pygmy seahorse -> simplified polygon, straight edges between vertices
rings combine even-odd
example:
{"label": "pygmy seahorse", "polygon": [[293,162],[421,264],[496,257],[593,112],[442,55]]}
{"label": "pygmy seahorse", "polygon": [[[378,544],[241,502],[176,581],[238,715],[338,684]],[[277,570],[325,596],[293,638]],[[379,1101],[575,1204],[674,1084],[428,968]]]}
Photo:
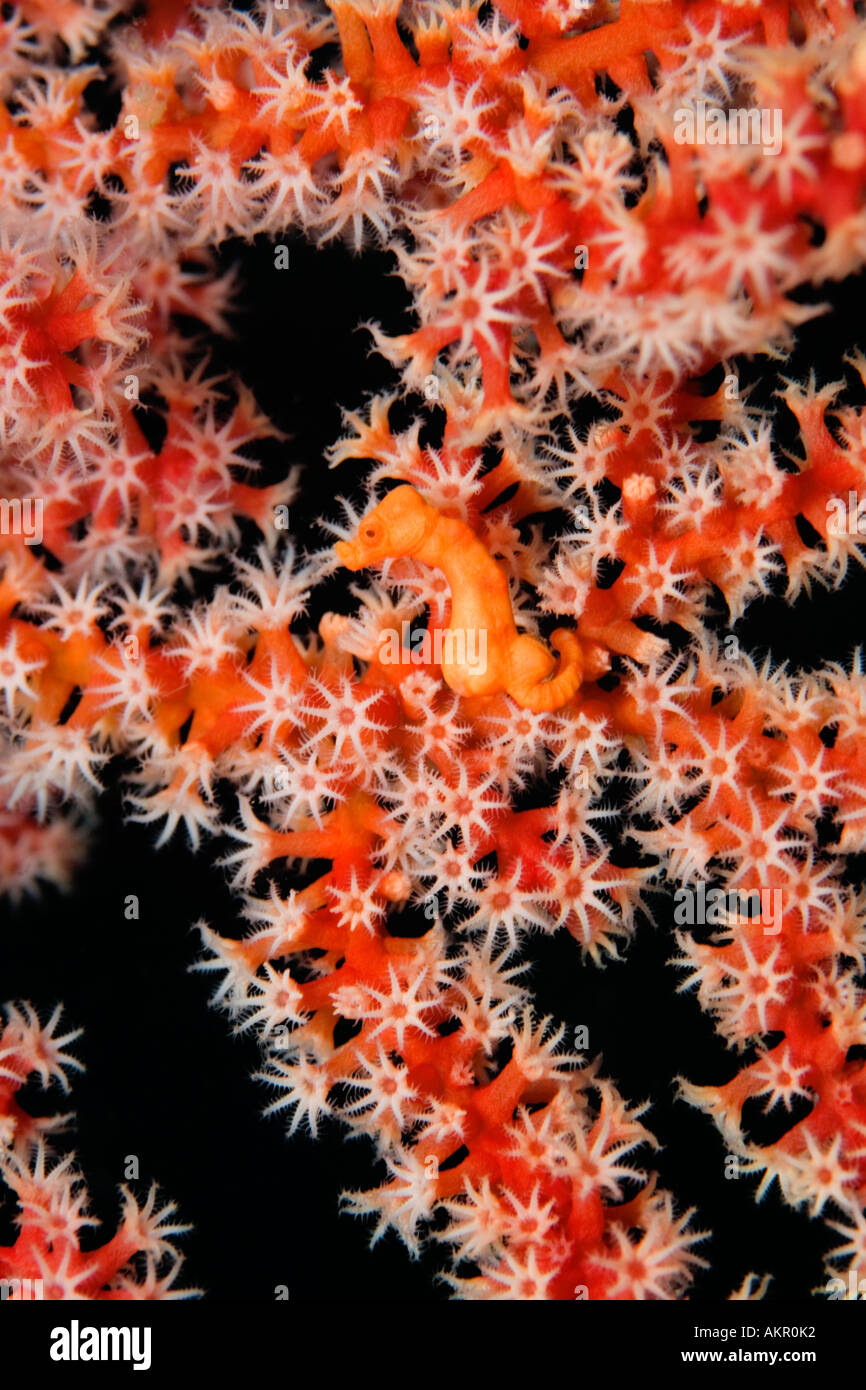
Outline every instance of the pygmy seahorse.
{"label": "pygmy seahorse", "polygon": [[[443,678],[450,688],[462,696],[491,696],[505,692],[521,707],[538,713],[558,709],[572,698],[583,680],[584,665],[581,647],[575,632],[560,628],[551,633],[551,644],[560,657],[558,669],[551,651],[538,639],[517,631],[505,572],[466,523],[444,515],[410,486],[402,485],[393,490],[361,520],[353,540],[336,542],[335,551],[342,564],[353,571],[397,557],[408,557],[442,570],[452,590],[449,633],[464,635],[464,643],[450,642],[441,666]],[[486,664],[461,660],[467,632],[485,633]]]}

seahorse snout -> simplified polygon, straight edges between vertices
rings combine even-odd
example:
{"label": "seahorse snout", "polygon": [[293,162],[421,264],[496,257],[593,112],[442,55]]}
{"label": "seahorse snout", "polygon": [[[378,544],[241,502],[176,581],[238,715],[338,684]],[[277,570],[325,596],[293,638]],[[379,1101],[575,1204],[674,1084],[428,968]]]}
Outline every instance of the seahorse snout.
{"label": "seahorse snout", "polygon": [[364,561],[359,557],[357,545],[353,542],[339,541],[334,546],[335,552],[342,565],[352,571],[356,571],[364,567]]}

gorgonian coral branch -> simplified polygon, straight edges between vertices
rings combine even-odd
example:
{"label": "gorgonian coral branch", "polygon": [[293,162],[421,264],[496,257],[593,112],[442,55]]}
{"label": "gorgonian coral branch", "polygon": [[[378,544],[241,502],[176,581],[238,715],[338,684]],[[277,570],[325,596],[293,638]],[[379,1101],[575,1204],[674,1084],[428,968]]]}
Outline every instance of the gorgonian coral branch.
{"label": "gorgonian coral branch", "polygon": [[[85,97],[101,70],[56,62],[42,4],[28,3],[1,22],[7,55],[1,177],[9,210],[0,244],[0,354],[6,500],[35,523],[1,538],[0,691],[5,711],[0,852],[8,889],[68,879],[103,770],[114,755],[135,763],[129,775],[130,817],[160,827],[160,843],[183,826],[192,842],[225,831],[234,842],[224,859],[252,930],[224,938],[202,925],[216,997],[240,1029],[259,1034],[274,1106],[314,1132],[324,1116],[370,1135],[387,1179],[370,1193],[349,1195],[354,1211],[396,1230],[414,1252],[426,1231],[452,1247],[450,1282],[463,1297],[681,1297],[699,1264],[699,1238],[633,1152],[653,1140],[596,1063],[559,1050],[562,1030],[534,1013],[519,962],[535,933],[564,930],[600,965],[628,943],[650,886],[680,883],[679,962],[686,982],[740,1055],[751,1054],[727,1087],[680,1086],[715,1118],[763,1193],[775,1178],[785,1198],[824,1216],[851,1238],[835,1256],[864,1259],[863,907],[844,857],[861,851],[866,817],[861,660],[797,677],[719,640],[716,602],[732,627],[754,599],[783,588],[791,601],[863,558],[847,500],[864,494],[863,412],[842,394],[852,382],[783,381],[780,394],[799,429],[799,456],[784,452],[735,370],[737,356],[782,355],[819,308],[801,292],[861,269],[866,249],[864,27],[850,5],[507,1],[489,14],[474,4],[336,0],[328,8],[154,5],[142,29],[116,22],[107,30],[98,62],[109,64],[121,87],[117,117],[97,124]],[[234,288],[211,249],[228,238],[283,235],[292,226],[319,243],[381,244],[412,295],[417,327],[398,336],[369,324],[374,347],[400,372],[392,393],[350,412],[329,460],[372,459],[363,504],[343,502],[344,518],[325,524],[353,569],[379,565],[354,615],[329,613],[308,637],[289,630],[339,562],[330,548],[298,561],[274,520],[296,495],[294,472],[270,488],[255,486],[255,445],[280,436],[239,383],[225,396],[175,321],[226,332]],[[364,527],[401,526],[411,508],[384,486],[407,483],[422,517],[440,524],[442,545],[364,542]],[[263,537],[255,556],[236,558],[234,583],[186,603],[181,589],[238,545],[245,517]],[[463,688],[442,645],[469,627],[491,641],[484,688]],[[69,3],[56,26],[76,61],[120,6]],[[793,1116],[777,1143],[759,1147],[748,1136],[742,1106],[760,1098]],[[332,867],[302,889],[283,892],[278,869],[317,859]],[[144,431],[141,397],[158,400],[167,432],[163,443]],[[412,905],[435,923],[420,938],[398,934]],[[406,398],[424,413],[392,430],[391,407]],[[708,939],[694,904],[715,895]],[[221,788],[232,785],[241,814],[233,826]],[[45,501],[37,554],[35,519],[25,502]],[[641,848],[639,868],[621,852],[627,837]],[[543,644],[547,617],[562,670]],[[95,195],[106,220],[97,226],[86,207]]]}
{"label": "gorgonian coral branch", "polygon": [[0,1036],[0,1176],[16,1201],[18,1234],[12,1246],[0,1247],[0,1288],[4,1300],[37,1299],[137,1300],[190,1298],[200,1291],[174,1288],[183,1259],[170,1239],[190,1229],[172,1220],[176,1209],[173,1202],[160,1206],[155,1183],[141,1206],[128,1188],[122,1188],[123,1218],[117,1233],[102,1245],[82,1251],[80,1235],[100,1222],[89,1214],[89,1196],[74,1154],[59,1156],[49,1137],[65,1129],[71,1116],[34,1119],[20,1105],[15,1094],[33,1077],[43,1089],[57,1083],[66,1094],[69,1089],[67,1070],[84,1068],[64,1048],[80,1036],[81,1029],[58,1036],[59,1005],[44,1027],[30,1004],[5,1006],[6,1022]]}

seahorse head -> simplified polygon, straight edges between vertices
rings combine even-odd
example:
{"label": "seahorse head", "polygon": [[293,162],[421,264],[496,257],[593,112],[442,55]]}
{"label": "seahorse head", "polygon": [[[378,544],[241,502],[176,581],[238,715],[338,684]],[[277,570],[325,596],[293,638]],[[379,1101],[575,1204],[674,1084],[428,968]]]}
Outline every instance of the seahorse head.
{"label": "seahorse head", "polygon": [[341,563],[352,571],[380,563],[386,559],[412,555],[419,550],[438,514],[412,486],[404,485],[393,490],[360,521],[356,535],[351,541],[338,541],[334,548]]}

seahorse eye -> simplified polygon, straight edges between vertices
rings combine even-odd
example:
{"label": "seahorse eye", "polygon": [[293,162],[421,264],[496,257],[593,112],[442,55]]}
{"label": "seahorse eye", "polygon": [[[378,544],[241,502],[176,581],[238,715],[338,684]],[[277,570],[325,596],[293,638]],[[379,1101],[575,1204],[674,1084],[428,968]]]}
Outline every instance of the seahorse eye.
{"label": "seahorse eye", "polygon": [[375,539],[376,533],[376,527],[369,526],[365,529],[364,534],[367,539]]}

